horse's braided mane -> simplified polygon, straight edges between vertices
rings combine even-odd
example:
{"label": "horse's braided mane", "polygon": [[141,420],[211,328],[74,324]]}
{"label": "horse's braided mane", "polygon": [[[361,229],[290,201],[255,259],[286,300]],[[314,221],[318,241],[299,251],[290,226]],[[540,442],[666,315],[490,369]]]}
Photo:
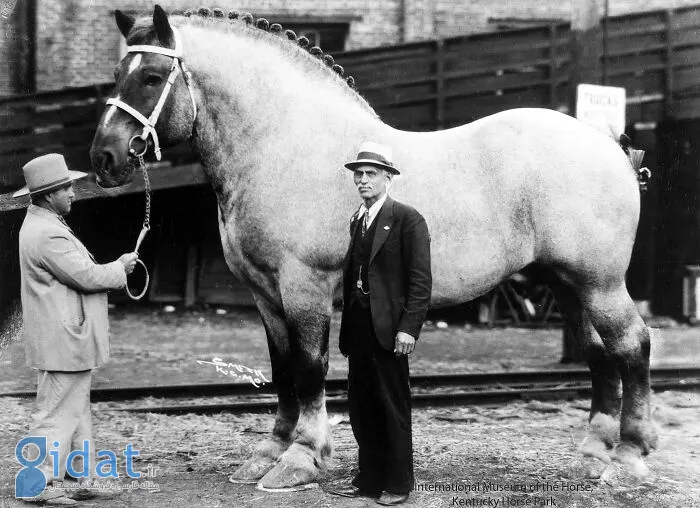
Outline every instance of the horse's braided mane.
{"label": "horse's braided mane", "polygon": [[307,50],[309,54],[321,60],[326,66],[337,74],[353,91],[357,92],[355,81],[352,76],[344,76],[344,68],[340,65],[335,63],[334,58],[330,55],[325,53],[317,46],[309,47],[310,41],[304,36],[298,37],[294,31],[290,30],[284,30],[282,26],[278,23],[270,23],[266,18],[260,18],[255,20],[252,14],[248,13],[240,13],[234,10],[225,14],[223,10],[219,8],[199,8],[195,10],[189,9],[181,13],[186,17],[191,17],[196,15],[202,18],[216,18],[227,19],[230,21],[238,20],[256,28],[279,36],[283,33],[287,40],[295,43],[300,47]]}

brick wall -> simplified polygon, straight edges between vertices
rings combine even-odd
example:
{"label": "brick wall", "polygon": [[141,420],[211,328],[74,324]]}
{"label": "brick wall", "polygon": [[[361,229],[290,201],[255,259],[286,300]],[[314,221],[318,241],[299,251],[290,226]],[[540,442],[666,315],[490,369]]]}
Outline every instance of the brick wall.
{"label": "brick wall", "polygon": [[31,21],[33,17],[32,0],[2,0],[0,4],[0,96],[19,94],[31,91],[33,84],[34,72],[32,68],[32,45],[33,39],[30,35],[34,29]]}
{"label": "brick wall", "polygon": [[17,27],[12,18],[0,18],[0,55],[4,56],[0,60],[0,96],[16,92],[13,81],[13,75],[16,64],[16,42],[18,35]]}
{"label": "brick wall", "polygon": [[[553,18],[568,19],[570,15],[570,1],[552,0],[389,0],[255,0],[227,1],[212,3],[225,10],[251,11],[255,14],[284,17],[341,18],[351,21],[346,49],[354,49],[396,44],[401,42],[494,30],[488,18]],[[112,77],[112,70],[119,58],[120,38],[113,19],[113,10],[117,8],[128,11],[151,12],[154,0],[37,0],[37,89],[46,90],[110,81]],[[617,0],[611,4],[611,15],[699,4],[700,0]],[[205,3],[188,0],[160,0],[160,4],[168,11],[185,9]],[[7,62],[7,54],[0,42],[0,61]],[[599,0],[602,9],[605,0]]]}
{"label": "brick wall", "polygon": [[[46,90],[112,80],[112,69],[119,59],[121,37],[115,25],[113,14],[115,8],[127,11],[150,13],[155,3],[151,0],[66,0],[59,2],[47,0],[40,0],[37,15],[37,89]],[[369,47],[396,43],[399,39],[399,12],[400,0],[385,0],[379,3],[372,0],[327,0],[319,7],[317,0],[269,0],[263,1],[241,0],[233,2],[229,1],[218,1],[213,4],[225,10],[236,10],[255,14],[276,15],[283,17],[301,17],[306,16],[316,19],[328,17],[352,20],[348,40],[348,48]],[[203,4],[186,0],[160,0],[160,4],[167,11],[182,10]]]}
{"label": "brick wall", "polygon": [[[489,18],[513,18],[525,20],[536,18],[569,20],[571,15],[571,0],[468,0],[433,0],[434,6],[433,34],[427,33],[422,37],[445,37],[494,30],[494,24],[489,22]],[[611,17],[631,13],[700,5],[700,0],[617,0],[609,2]],[[605,0],[597,0],[603,15]],[[424,0],[427,5],[431,0]]]}

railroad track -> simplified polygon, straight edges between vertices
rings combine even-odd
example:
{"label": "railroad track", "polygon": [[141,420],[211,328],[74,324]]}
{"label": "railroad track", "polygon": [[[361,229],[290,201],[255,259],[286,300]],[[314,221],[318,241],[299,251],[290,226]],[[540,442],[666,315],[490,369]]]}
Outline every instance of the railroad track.
{"label": "railroad track", "polygon": [[[501,372],[424,376],[413,376],[411,380],[413,405],[419,407],[495,403],[532,399],[565,400],[585,398],[591,394],[590,373],[587,369],[563,369],[556,370],[525,372]],[[273,411],[277,406],[276,393],[271,383],[258,387],[245,383],[221,383],[217,384],[96,388],[91,391],[91,402],[114,402],[133,401],[146,397],[169,399],[194,399],[227,397],[232,400],[207,404],[187,402],[175,405],[129,405],[104,408],[109,411],[123,411],[177,415],[186,413],[209,414],[224,412],[240,413]],[[651,369],[652,388],[657,391],[674,390],[700,390],[700,368],[679,368]],[[347,408],[346,388],[348,382],[344,379],[330,379],[326,381],[327,407],[334,410],[343,410]],[[34,397],[36,392],[28,391],[0,393],[0,397]]]}

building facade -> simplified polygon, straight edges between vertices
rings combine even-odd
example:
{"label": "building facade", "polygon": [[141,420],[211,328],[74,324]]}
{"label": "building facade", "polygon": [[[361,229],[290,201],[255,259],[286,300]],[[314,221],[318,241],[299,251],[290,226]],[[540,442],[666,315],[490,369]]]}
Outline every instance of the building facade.
{"label": "building facade", "polygon": [[[360,49],[444,37],[476,33],[570,18],[571,0],[327,0],[320,2],[313,0],[222,0],[213,5],[227,11],[251,12],[257,17],[265,17],[305,35],[329,52]],[[29,91],[44,91],[111,81],[113,68],[123,52],[121,37],[115,25],[113,15],[115,8],[135,14],[149,14],[155,2],[147,0],[0,0],[1,5],[14,5],[13,10],[0,19],[0,96]],[[610,0],[610,15],[694,5],[700,0]],[[166,11],[175,12],[198,7],[189,0],[159,0]],[[33,54],[33,61],[28,67],[27,62],[27,47]]]}

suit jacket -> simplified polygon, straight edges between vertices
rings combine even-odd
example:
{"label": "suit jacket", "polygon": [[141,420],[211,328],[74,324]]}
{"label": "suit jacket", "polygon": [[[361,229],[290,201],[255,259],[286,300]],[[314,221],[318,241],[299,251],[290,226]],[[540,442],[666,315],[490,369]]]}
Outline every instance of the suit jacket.
{"label": "suit jacket", "polygon": [[96,264],[93,257],[65,223],[54,212],[30,204],[19,234],[19,249],[21,276],[21,297],[23,312],[23,336],[26,346],[26,362],[29,367],[52,371],[78,371],[92,369],[106,362],[109,356],[107,289],[123,287],[126,283],[126,274],[122,263],[118,261],[103,265]]}
{"label": "suit jacket", "polygon": [[[381,345],[387,350],[394,351],[396,332],[402,331],[418,339],[423,322],[430,303],[432,283],[430,253],[430,237],[425,219],[413,208],[387,197],[376,218],[376,229],[372,244],[367,275],[370,289],[370,307],[375,333]],[[356,289],[356,281],[351,269],[351,258],[356,229],[361,222],[356,212],[351,221],[350,230],[351,240],[344,262],[343,287],[344,304],[339,341],[341,353],[348,355],[350,342],[357,339],[350,336],[350,324],[347,319],[351,292]]]}

